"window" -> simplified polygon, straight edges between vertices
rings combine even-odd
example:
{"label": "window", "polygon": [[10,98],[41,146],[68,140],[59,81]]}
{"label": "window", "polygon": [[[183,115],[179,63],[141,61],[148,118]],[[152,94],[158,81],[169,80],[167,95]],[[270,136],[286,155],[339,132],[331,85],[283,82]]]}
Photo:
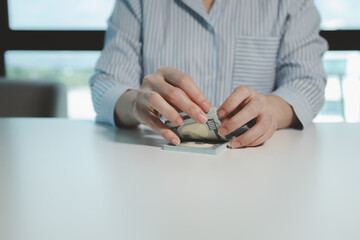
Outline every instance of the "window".
{"label": "window", "polygon": [[96,62],[100,55],[100,51],[8,51],[5,53],[6,69],[7,77],[11,79],[47,80],[60,81],[67,87],[68,117],[74,119],[94,119],[95,115],[92,105],[91,96],[89,86],[89,80],[93,73]]}
{"label": "window", "polygon": [[[47,80],[58,81],[64,84],[67,90],[68,117],[74,119],[94,119],[95,113],[92,105],[89,80],[92,75],[103,44],[103,32],[106,28],[108,19],[114,6],[115,0],[80,0],[76,1],[66,0],[36,0],[32,1],[22,0],[8,0],[0,3],[0,11],[7,9],[4,13],[0,12],[0,16],[8,16],[8,24],[7,29],[1,29],[10,40],[7,47],[1,52],[5,65],[0,67],[5,69],[6,75],[9,79]],[[17,40],[27,38],[26,42]]]}
{"label": "window", "polygon": [[324,66],[328,76],[325,98],[325,103],[321,111],[315,120],[318,122],[340,122],[344,121],[349,122],[360,122],[360,51],[328,51],[324,57]]}
{"label": "window", "polygon": [[[360,51],[328,51],[324,57],[324,66],[328,76],[325,99],[325,103],[321,111],[315,120],[318,122],[339,122],[343,121],[350,122],[360,122],[360,71],[358,66],[360,66]],[[322,18],[322,23],[321,28],[325,30],[349,30],[360,29],[360,19],[358,13],[355,9],[360,9],[360,1],[356,0],[314,0]]]}

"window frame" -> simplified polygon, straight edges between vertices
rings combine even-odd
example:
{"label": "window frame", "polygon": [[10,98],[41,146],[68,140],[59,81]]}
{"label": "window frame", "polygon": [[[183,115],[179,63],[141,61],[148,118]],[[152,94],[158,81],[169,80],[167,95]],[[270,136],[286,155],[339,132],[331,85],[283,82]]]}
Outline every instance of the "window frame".
{"label": "window frame", "polygon": [[[67,31],[61,30],[11,30],[9,26],[8,11],[8,7],[7,0],[2,0],[0,3],[0,34],[1,38],[0,51],[0,76],[6,76],[5,57],[5,52],[9,50],[67,50],[80,51],[84,50],[91,51],[101,51],[103,47],[104,41],[105,31],[100,31],[96,30],[92,31],[74,30]],[[349,30],[321,31],[320,35],[324,37],[329,43],[329,50],[334,51],[353,51],[360,50],[360,29],[358,30]],[[26,38],[26,42],[22,40]]]}

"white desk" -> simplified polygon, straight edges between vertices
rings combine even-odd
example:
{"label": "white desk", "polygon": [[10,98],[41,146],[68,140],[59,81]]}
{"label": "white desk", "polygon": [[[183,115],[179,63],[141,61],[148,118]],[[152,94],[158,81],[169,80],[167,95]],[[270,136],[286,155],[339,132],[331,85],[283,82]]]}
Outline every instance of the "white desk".
{"label": "white desk", "polygon": [[165,142],[148,129],[118,131],[86,121],[74,121],[58,119],[0,119],[0,240],[89,240],[93,239],[140,240],[190,240],[194,239],[207,240],[231,239],[258,240],[359,240],[360,234],[360,124],[314,124],[304,131],[288,130],[280,131],[262,147],[238,150],[226,150],[218,156],[162,151],[161,147]]}

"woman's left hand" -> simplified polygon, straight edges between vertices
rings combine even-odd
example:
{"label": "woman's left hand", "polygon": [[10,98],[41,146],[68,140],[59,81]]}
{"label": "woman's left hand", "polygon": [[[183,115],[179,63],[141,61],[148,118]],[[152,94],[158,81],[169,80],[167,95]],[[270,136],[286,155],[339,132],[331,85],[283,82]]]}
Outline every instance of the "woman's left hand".
{"label": "woman's left hand", "polygon": [[222,123],[219,129],[219,134],[224,136],[236,130],[242,126],[248,123],[250,129],[239,137],[234,138],[231,142],[231,148],[251,147],[260,145],[272,137],[277,129],[291,126],[297,119],[291,106],[283,99],[275,95],[262,95],[250,87],[240,86],[235,89],[234,91],[218,109],[218,115]]}

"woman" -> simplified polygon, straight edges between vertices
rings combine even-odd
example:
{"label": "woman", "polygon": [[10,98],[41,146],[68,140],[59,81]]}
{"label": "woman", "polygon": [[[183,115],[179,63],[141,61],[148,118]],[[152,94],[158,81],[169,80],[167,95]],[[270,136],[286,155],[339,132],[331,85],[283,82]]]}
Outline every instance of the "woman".
{"label": "woman", "polygon": [[312,121],[323,104],[326,77],[322,65],[321,58],[328,45],[319,35],[320,18],[312,0],[117,0],[114,11],[108,23],[104,48],[91,81],[92,94],[98,121],[124,127],[132,127],[141,123],[149,126],[175,145],[180,143],[179,138],[161,122],[160,117],[164,116],[176,125],[181,125],[184,121],[178,112],[182,111],[201,124],[207,121],[206,113],[214,105],[218,107],[218,115],[222,122],[219,133],[225,136],[248,122],[252,123],[249,131],[231,141],[231,147],[236,148],[260,145],[270,138],[277,129],[289,127],[302,128]]}

